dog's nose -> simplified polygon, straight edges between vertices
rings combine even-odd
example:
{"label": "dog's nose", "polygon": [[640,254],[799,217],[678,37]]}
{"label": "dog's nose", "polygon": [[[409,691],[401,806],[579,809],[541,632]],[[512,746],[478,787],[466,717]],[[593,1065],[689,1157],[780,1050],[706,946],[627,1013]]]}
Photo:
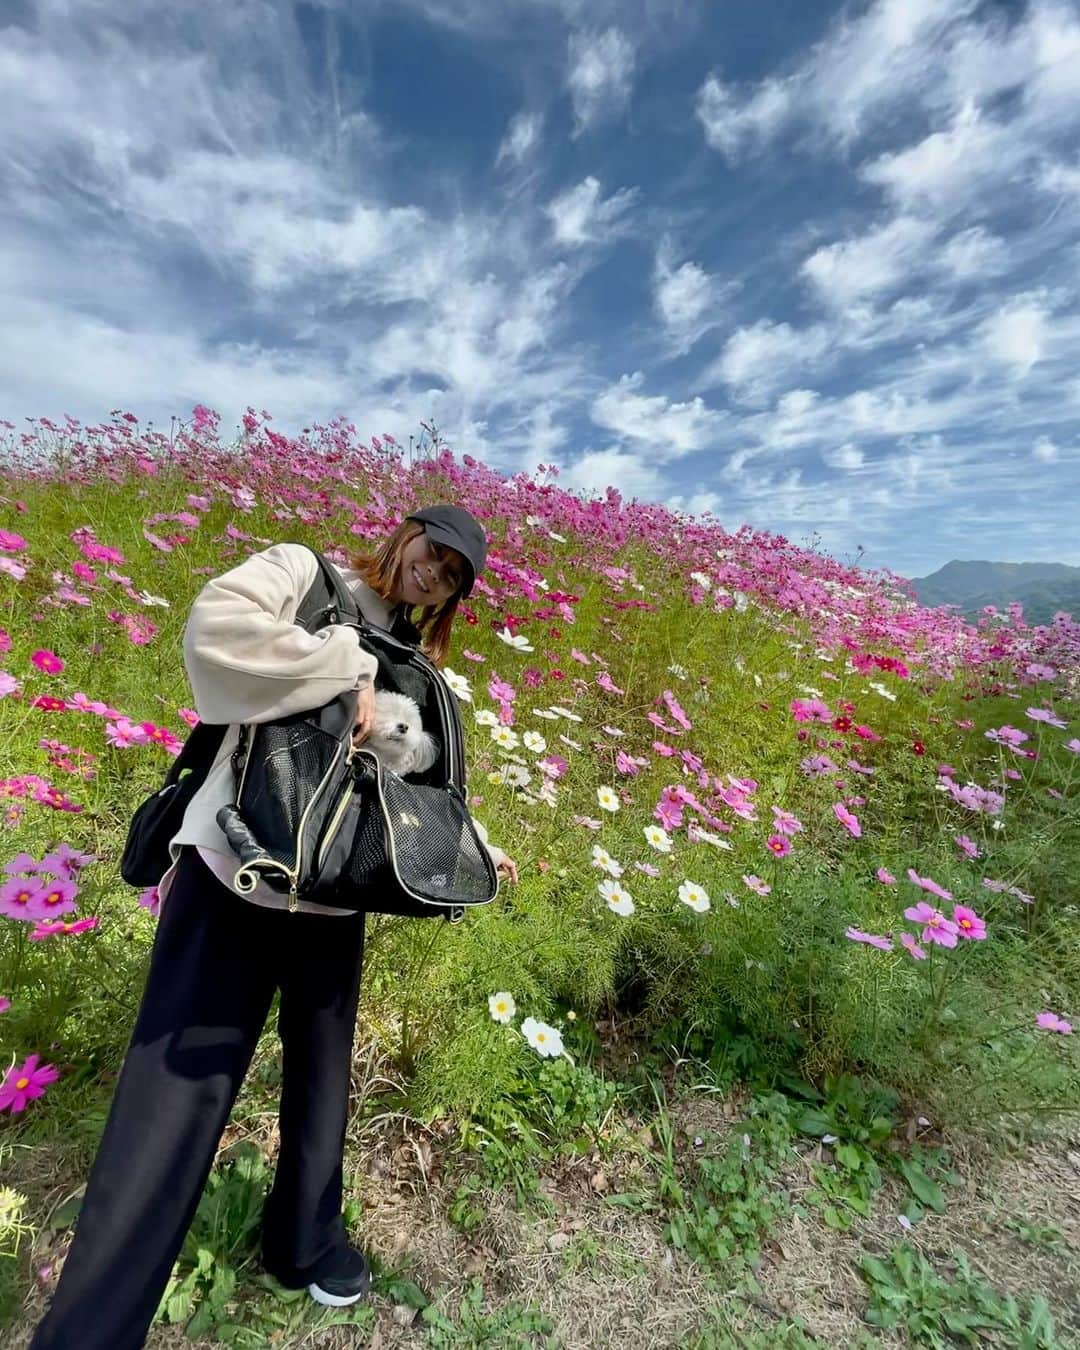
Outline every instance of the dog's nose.
{"label": "dog's nose", "polygon": [[405,735],[408,731],[408,725],[404,723],[398,723],[396,728],[399,735]]}

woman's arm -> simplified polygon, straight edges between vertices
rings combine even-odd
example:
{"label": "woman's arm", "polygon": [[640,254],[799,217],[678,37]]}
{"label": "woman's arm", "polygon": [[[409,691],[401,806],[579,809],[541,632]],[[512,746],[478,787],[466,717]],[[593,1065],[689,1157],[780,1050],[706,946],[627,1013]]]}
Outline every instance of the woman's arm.
{"label": "woman's arm", "polygon": [[207,582],[192,605],[183,640],[184,659],[200,719],[210,723],[266,722],[317,707],[343,692],[370,684],[377,670],[376,657],[360,648],[354,628],[332,624],[310,634],[294,622],[299,605],[315,576],[314,556],[307,550],[290,544],[277,544],[251,556],[226,573]]}

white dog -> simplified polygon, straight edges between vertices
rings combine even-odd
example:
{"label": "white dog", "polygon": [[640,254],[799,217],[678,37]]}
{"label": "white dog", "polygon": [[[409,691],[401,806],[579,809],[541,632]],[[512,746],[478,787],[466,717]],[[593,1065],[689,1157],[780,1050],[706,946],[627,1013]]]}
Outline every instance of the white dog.
{"label": "white dog", "polygon": [[386,690],[375,690],[374,726],[361,747],[371,750],[384,766],[400,776],[424,772],[435,763],[439,755],[439,744],[435,737],[423,730],[419,710],[415,701],[405,695]]}

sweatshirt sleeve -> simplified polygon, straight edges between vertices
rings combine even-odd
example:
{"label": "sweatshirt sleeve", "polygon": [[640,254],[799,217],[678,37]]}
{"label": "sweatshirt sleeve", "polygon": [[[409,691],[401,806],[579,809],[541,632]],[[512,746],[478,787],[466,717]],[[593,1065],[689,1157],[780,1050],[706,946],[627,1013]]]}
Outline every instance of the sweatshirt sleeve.
{"label": "sweatshirt sleeve", "polygon": [[207,582],[192,604],[183,639],[184,658],[199,718],[211,724],[266,722],[318,707],[347,690],[362,688],[373,679],[377,669],[376,657],[360,648],[354,629],[334,624],[310,634],[293,622],[300,602],[315,579],[318,565],[311,551],[294,544],[276,544],[250,556],[229,571]]}

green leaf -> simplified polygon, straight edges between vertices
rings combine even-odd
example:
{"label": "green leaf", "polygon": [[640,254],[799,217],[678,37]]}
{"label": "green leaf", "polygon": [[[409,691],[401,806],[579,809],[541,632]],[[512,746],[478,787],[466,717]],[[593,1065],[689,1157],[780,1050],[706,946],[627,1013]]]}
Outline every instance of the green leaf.
{"label": "green leaf", "polygon": [[916,1198],[923,1204],[940,1214],[945,1211],[945,1198],[939,1186],[928,1177],[920,1164],[908,1158],[898,1158],[898,1164],[901,1172]]}
{"label": "green leaf", "polygon": [[840,1143],[836,1146],[835,1155],[838,1162],[850,1171],[858,1171],[862,1163],[862,1154],[856,1145]]}

